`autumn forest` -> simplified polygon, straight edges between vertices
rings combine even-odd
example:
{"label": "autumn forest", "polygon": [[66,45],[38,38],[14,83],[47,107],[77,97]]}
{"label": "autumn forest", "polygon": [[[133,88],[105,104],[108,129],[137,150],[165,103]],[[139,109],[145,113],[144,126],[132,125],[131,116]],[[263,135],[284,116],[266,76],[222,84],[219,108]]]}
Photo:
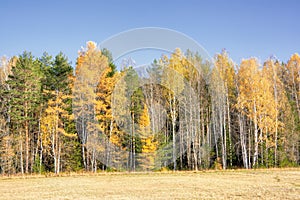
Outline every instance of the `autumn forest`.
{"label": "autumn forest", "polygon": [[87,42],[86,47],[79,51],[75,69],[63,53],[53,56],[45,53],[40,57],[36,57],[29,52],[24,52],[20,55],[9,58],[1,57],[0,69],[0,174],[57,173],[79,171],[141,171],[255,168],[291,167],[300,165],[300,56],[296,53],[286,62],[282,62],[273,57],[261,62],[255,58],[244,59],[238,64],[234,63],[225,50],[215,55],[212,63],[202,58],[198,53],[176,49],[169,55],[164,55],[154,59],[152,64],[145,69],[143,77],[132,65],[120,67],[115,65],[113,56],[108,49],[101,49],[93,42]]}

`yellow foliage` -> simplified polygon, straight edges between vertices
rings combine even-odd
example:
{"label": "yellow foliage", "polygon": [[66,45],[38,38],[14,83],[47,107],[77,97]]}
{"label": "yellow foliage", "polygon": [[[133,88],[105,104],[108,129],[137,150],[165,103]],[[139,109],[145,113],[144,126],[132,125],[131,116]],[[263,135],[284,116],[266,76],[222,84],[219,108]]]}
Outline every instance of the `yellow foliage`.
{"label": "yellow foliage", "polygon": [[184,56],[179,48],[176,48],[169,58],[166,56],[164,56],[160,59],[159,64],[163,66],[162,85],[169,89],[169,95],[166,96],[174,95],[176,96],[180,94],[184,89],[184,80],[189,78],[191,69],[191,67],[186,57]]}
{"label": "yellow foliage", "polygon": [[140,126],[146,127],[150,125],[150,119],[148,111],[148,108],[146,104],[144,104],[142,114],[141,114],[139,122]]}
{"label": "yellow foliage", "polygon": [[140,157],[139,158],[140,166],[144,169],[149,170],[154,168],[156,152],[158,144],[158,141],[156,141],[154,136],[152,135],[151,135],[146,138],[144,138],[141,140],[143,145],[142,146],[142,153]]}
{"label": "yellow foliage", "polygon": [[54,98],[49,100],[48,103],[48,107],[47,107],[41,120],[41,129],[43,145],[46,150],[50,151],[55,151],[57,150],[52,147],[61,146],[61,138],[64,137],[76,137],[76,134],[71,134],[66,132],[65,129],[64,123],[64,119],[69,119],[73,117],[72,115],[69,115],[67,109],[66,111],[66,107],[67,105],[63,102],[68,98],[70,98],[70,96],[57,91],[58,92],[51,92],[54,96]]}
{"label": "yellow foliage", "polygon": [[87,43],[87,47],[88,51],[87,52],[95,50],[97,48],[97,44],[96,43],[92,41],[88,41]]}
{"label": "yellow foliage", "polygon": [[158,141],[156,141],[155,137],[152,133],[150,127],[150,119],[147,106],[148,105],[144,104],[144,107],[141,115],[139,121],[139,130],[142,146],[142,154],[139,160],[141,167],[148,170],[153,168],[154,166],[154,159],[155,157],[158,144]]}
{"label": "yellow foliage", "polygon": [[226,51],[224,51],[220,54],[218,54],[216,55],[215,64],[215,69],[218,71],[216,72],[223,83],[226,90],[227,95],[228,95],[230,99],[235,98],[234,90],[235,88],[235,82],[234,82],[236,78],[235,76],[234,65],[233,61],[230,60],[228,56]]}
{"label": "yellow foliage", "polygon": [[159,142],[155,141],[155,139],[153,135],[150,136],[144,139],[142,139],[143,146],[142,147],[142,153],[152,153],[156,151],[158,143]]}

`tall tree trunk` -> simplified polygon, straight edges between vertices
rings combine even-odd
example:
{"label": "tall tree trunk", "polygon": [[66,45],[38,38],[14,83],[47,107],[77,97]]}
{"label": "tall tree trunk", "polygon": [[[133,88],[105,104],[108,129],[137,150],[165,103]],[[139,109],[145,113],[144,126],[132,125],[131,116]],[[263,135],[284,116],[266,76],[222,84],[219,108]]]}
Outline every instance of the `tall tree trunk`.
{"label": "tall tree trunk", "polygon": [[258,130],[260,131],[260,133],[259,137],[259,141],[261,149],[261,164],[263,167],[264,161],[264,145],[263,136],[263,132],[262,128]]}
{"label": "tall tree trunk", "polygon": [[23,143],[22,134],[20,130],[19,134],[20,138],[20,143],[19,141],[20,145],[20,162],[21,174],[24,174],[24,170],[23,155]]}
{"label": "tall tree trunk", "polygon": [[248,161],[246,145],[246,139],[244,129],[244,118],[243,116],[243,120],[241,114],[238,114],[239,126],[240,137],[240,141],[241,145],[242,153],[243,164],[246,169],[248,169],[249,168]]}
{"label": "tall tree trunk", "polygon": [[87,166],[86,159],[85,146],[84,144],[81,145],[82,149],[82,157],[85,170],[87,171]]}
{"label": "tall tree trunk", "polygon": [[[224,112],[223,115],[220,109],[219,111],[219,128],[221,140],[222,159],[222,165],[223,169],[226,169],[226,134],[224,124],[225,119],[224,118]],[[221,104],[220,106],[222,106]]]}
{"label": "tall tree trunk", "polygon": [[109,132],[109,136],[107,140],[108,140],[107,143],[108,147],[107,145],[107,150],[106,163],[106,167],[110,166],[111,158],[111,144],[110,139],[112,135],[113,127],[113,119],[110,120],[110,124],[109,128],[110,128]]}
{"label": "tall tree trunk", "polygon": [[277,142],[278,138],[278,100],[277,83],[277,73],[273,63],[272,62],[273,78],[274,95],[275,101],[275,139],[274,144],[275,142],[274,153],[274,162],[275,168],[277,165],[277,156],[278,140]]}
{"label": "tall tree trunk", "polygon": [[[187,103],[185,104],[184,113],[185,124],[186,134],[186,148],[187,164],[189,169],[191,169],[191,145],[190,134],[191,136],[190,127],[191,129],[190,124],[190,120],[191,120],[190,118],[188,122],[187,109]],[[191,116],[191,113],[188,114]],[[189,107],[191,106],[190,104]]]}
{"label": "tall tree trunk", "polygon": [[40,138],[40,150],[39,165],[39,172],[42,173],[42,168],[43,154],[43,135],[41,131]]}
{"label": "tall tree trunk", "polygon": [[258,157],[258,131],[257,118],[256,103],[255,101],[253,106],[254,114],[254,142],[255,148],[254,146],[255,150],[254,148],[253,164],[252,162],[253,167],[255,167],[257,163]]}
{"label": "tall tree trunk", "polygon": [[88,170],[87,165],[87,158],[85,150],[85,146],[87,139],[85,127],[84,116],[81,119],[81,125],[82,131],[81,129],[82,135],[82,139],[81,143],[82,151],[82,156],[84,167],[86,171]]}
{"label": "tall tree trunk", "polygon": [[176,171],[176,163],[177,165],[176,160],[176,143],[175,128],[175,123],[172,119],[172,141],[173,139],[172,143],[173,151],[172,150],[173,154],[172,152],[173,164],[173,171]]}
{"label": "tall tree trunk", "polygon": [[251,167],[251,154],[252,146],[251,147],[252,140],[252,136],[251,138],[252,134],[251,127],[251,123],[250,121],[250,125],[248,129],[248,165],[250,169]]}
{"label": "tall tree trunk", "polygon": [[169,98],[169,107],[171,116],[172,136],[172,155],[173,167],[173,171],[176,171],[177,164],[176,161],[176,129],[176,100],[175,96],[171,97],[170,95]]}
{"label": "tall tree trunk", "polygon": [[52,130],[52,150],[54,162],[54,173],[56,173],[57,167],[57,157],[56,144],[55,146],[56,142],[56,137],[55,130]]}
{"label": "tall tree trunk", "polygon": [[230,167],[234,166],[233,165],[233,160],[232,155],[233,157],[232,153],[233,155],[232,150],[232,141],[231,126],[230,108],[230,104],[228,95],[228,91],[226,96],[227,108],[227,118],[228,133],[229,149],[229,157]]}
{"label": "tall tree trunk", "polygon": [[25,173],[28,173],[29,165],[29,126],[27,118],[28,118],[27,107],[27,101],[25,104],[25,120],[26,118],[25,123]]}
{"label": "tall tree trunk", "polygon": [[133,164],[133,171],[135,171],[136,167],[136,156],[135,152],[136,148],[135,135],[135,129],[134,125],[136,124],[134,122],[135,118],[133,114],[133,118],[132,131],[133,139],[132,137],[133,147],[132,151],[133,153],[133,157],[132,155],[133,161],[132,160]]}
{"label": "tall tree trunk", "polygon": [[61,173],[60,172],[61,166],[61,161],[60,163],[61,159],[61,142],[59,136],[58,138],[57,144],[58,146],[58,153],[57,158],[58,156],[57,161],[57,174]]}
{"label": "tall tree trunk", "polygon": [[217,139],[217,127],[216,127],[218,122],[217,122],[215,110],[215,106],[216,105],[212,104],[212,121],[213,131],[213,135],[216,151],[215,150],[216,154],[216,157],[219,158],[218,142]]}

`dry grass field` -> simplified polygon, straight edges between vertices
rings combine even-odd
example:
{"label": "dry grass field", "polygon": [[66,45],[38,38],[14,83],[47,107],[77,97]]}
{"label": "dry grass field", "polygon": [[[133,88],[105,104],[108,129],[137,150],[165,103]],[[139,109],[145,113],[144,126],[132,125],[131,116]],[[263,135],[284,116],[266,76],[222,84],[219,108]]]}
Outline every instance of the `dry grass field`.
{"label": "dry grass field", "polygon": [[300,169],[295,169],[245,170],[209,171],[194,172],[138,173],[103,173],[91,175],[92,174],[75,174],[70,176],[54,177],[38,177],[34,176],[22,177],[0,177],[0,199],[300,199]]}

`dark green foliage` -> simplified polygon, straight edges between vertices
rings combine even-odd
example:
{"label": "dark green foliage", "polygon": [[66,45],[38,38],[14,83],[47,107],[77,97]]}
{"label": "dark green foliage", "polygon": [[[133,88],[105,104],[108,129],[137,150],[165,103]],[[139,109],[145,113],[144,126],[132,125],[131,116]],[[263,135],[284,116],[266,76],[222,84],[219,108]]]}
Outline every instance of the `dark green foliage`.
{"label": "dark green foliage", "polygon": [[38,123],[40,115],[40,110],[42,102],[41,83],[42,76],[43,74],[40,69],[40,61],[34,58],[31,53],[25,52],[19,56],[17,62],[12,68],[12,73],[9,77],[7,83],[10,87],[10,90],[8,90],[10,125],[10,130],[14,135],[18,135],[18,139],[20,143],[19,153],[20,167],[22,173],[24,168],[26,173],[32,170],[34,163],[33,164],[35,154],[32,153],[36,151],[37,134],[39,130],[38,127]]}
{"label": "dark green foliage", "polygon": [[116,73],[117,69],[116,65],[114,63],[113,59],[112,54],[108,49],[104,48],[101,50],[103,55],[107,57],[109,65],[109,66],[111,69],[111,71],[106,75],[109,77],[114,77],[112,76]]}

